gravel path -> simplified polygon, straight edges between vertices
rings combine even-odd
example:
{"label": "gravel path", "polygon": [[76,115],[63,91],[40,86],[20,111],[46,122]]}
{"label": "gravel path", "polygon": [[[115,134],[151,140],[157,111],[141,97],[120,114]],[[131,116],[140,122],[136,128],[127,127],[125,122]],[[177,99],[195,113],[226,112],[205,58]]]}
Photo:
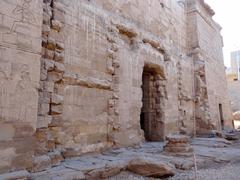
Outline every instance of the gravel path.
{"label": "gravel path", "polygon": [[[239,180],[240,178],[240,164],[226,164],[225,166],[205,169],[198,170],[197,176],[197,180]],[[194,172],[192,171],[188,172],[186,172],[178,174],[171,178],[168,179],[170,180],[194,180]]]}

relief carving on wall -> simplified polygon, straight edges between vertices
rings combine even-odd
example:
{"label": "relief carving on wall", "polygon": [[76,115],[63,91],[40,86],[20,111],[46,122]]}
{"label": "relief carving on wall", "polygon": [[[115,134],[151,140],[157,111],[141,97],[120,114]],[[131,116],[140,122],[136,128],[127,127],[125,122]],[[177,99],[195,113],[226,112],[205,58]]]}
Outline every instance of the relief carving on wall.
{"label": "relief carving on wall", "polygon": [[33,87],[31,82],[30,71],[29,65],[25,64],[19,65],[8,62],[7,64],[3,63],[5,64],[0,63],[0,67],[7,68],[9,73],[7,74],[4,70],[0,68],[0,121],[19,121],[23,122],[31,120],[30,113],[34,107],[32,106],[32,102],[30,99],[33,97],[37,97],[37,92]]}
{"label": "relief carving on wall", "polygon": [[18,25],[31,24],[36,22],[36,20],[32,9],[31,8],[31,4],[33,0],[24,0],[20,3],[22,4],[18,3],[17,5],[13,10],[12,12],[14,16],[15,15],[20,16],[20,19],[14,21],[11,28],[9,33],[13,33],[17,27]]}

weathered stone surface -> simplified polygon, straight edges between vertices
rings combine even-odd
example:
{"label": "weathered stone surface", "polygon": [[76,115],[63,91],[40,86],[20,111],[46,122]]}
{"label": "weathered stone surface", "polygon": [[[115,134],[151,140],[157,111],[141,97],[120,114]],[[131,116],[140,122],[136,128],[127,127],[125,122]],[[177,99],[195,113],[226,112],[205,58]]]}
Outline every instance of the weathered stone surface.
{"label": "weathered stone surface", "polygon": [[51,160],[49,156],[45,155],[41,156],[38,156],[34,157],[33,166],[32,171],[35,172],[42,171],[50,167],[51,167]]}
{"label": "weathered stone surface", "polygon": [[153,177],[157,178],[164,177],[172,176],[176,173],[174,173],[174,168],[170,165],[164,162],[160,162],[154,159],[150,158],[139,157],[139,158],[134,159],[131,161],[130,161],[128,166],[127,169],[128,170],[140,175],[148,177]]}
{"label": "weathered stone surface", "polygon": [[56,152],[52,152],[48,154],[51,160],[51,165],[54,166],[60,165],[61,161],[65,160],[64,159],[61,153],[62,152],[54,151]]}
{"label": "weathered stone surface", "polygon": [[41,179],[48,180],[71,180],[80,179],[78,180],[86,179],[84,173],[80,171],[75,171],[70,169],[66,169],[66,168],[60,166],[49,170],[42,173],[37,173],[31,177],[36,180],[43,180]]}
{"label": "weathered stone surface", "polygon": [[[113,147],[123,147],[137,145],[144,140],[163,141],[167,135],[174,133],[181,133],[189,135],[210,133],[213,128],[219,130],[224,126],[228,126],[231,119],[222,55],[222,39],[219,25],[212,20],[213,11],[201,0],[186,0],[185,4],[179,1],[141,1],[121,0],[116,2],[111,0],[82,1],[76,0],[34,0],[25,0],[20,1],[6,0],[0,2],[0,131],[0,155],[3,159],[0,165],[0,173],[13,169],[32,168],[32,155],[35,160],[33,169],[37,171],[46,168],[52,161],[58,164],[61,157],[57,155],[49,158],[47,153],[56,151],[65,152],[66,156],[76,156],[86,153],[98,151]],[[179,142],[174,141],[168,145],[171,150],[176,142],[175,151],[191,151],[187,144],[183,144],[186,140]],[[221,119],[223,123],[219,123],[220,115],[220,106],[222,110]],[[34,135],[37,142],[32,143]]]}
{"label": "weathered stone surface", "polygon": [[2,174],[0,175],[0,179],[4,180],[8,180],[21,179],[26,179],[30,178],[30,173],[28,171],[24,170],[20,171],[18,171],[10,173]]}
{"label": "weathered stone surface", "polygon": [[185,153],[189,153],[193,151],[193,148],[190,146],[189,141],[189,137],[181,135],[171,135],[166,137],[167,141],[167,143],[164,147],[164,151],[171,153],[181,154]]}

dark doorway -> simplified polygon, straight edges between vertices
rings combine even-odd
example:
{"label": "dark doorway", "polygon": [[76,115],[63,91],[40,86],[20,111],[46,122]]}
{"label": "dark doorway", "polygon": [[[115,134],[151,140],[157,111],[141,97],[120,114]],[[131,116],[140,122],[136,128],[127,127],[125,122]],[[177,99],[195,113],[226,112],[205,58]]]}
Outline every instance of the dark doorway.
{"label": "dark doorway", "polygon": [[222,131],[224,128],[224,124],[223,113],[222,104],[219,104],[219,112],[221,125]]}
{"label": "dark doorway", "polygon": [[161,90],[161,85],[159,76],[156,71],[152,68],[145,66],[143,71],[142,80],[142,93],[143,91],[142,101],[143,105],[141,111],[140,121],[141,127],[144,132],[145,138],[148,141],[158,141],[163,140],[163,128],[162,109],[161,98],[162,98],[160,90]]}

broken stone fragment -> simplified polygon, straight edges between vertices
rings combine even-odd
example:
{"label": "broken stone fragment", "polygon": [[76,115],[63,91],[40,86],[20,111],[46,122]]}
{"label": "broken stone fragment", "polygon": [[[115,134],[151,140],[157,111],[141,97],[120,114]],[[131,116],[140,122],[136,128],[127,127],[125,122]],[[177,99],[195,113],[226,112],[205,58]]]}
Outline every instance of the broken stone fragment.
{"label": "broken stone fragment", "polygon": [[160,178],[163,177],[174,176],[174,167],[169,164],[165,162],[161,162],[158,160],[151,158],[142,157],[138,157],[138,158],[131,160],[128,165],[127,170],[128,170],[137,174],[148,177]]}

